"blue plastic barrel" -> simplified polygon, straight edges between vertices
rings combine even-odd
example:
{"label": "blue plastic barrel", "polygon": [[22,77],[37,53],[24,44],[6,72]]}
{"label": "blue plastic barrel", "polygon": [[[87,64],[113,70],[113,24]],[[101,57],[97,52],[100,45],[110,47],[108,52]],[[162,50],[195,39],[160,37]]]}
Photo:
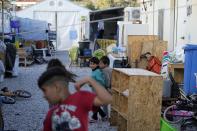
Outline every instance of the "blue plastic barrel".
{"label": "blue plastic barrel", "polygon": [[84,49],[83,51],[83,55],[86,56],[92,56],[92,50],[90,49]]}
{"label": "blue plastic barrel", "polygon": [[187,44],[184,48],[185,55],[184,72],[184,90],[186,94],[187,95],[196,94],[197,92],[197,87],[196,89],[197,84],[196,82],[196,78],[194,74],[195,73],[197,73],[197,45]]}
{"label": "blue plastic barrel", "polygon": [[19,28],[20,26],[20,22],[17,20],[11,20],[10,23],[11,28]]}

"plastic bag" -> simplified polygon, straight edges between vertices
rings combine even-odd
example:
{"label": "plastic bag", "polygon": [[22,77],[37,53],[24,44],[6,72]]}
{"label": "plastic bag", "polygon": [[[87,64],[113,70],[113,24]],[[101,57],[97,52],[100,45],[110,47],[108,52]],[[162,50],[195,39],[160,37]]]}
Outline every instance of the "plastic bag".
{"label": "plastic bag", "polygon": [[108,46],[107,47],[106,49],[107,53],[111,53],[112,52],[114,47],[116,47],[116,44],[112,44]]}
{"label": "plastic bag", "polygon": [[184,56],[185,58],[184,53],[184,48],[183,50],[184,45],[178,45],[174,50],[174,51],[170,53],[170,59],[171,57],[170,62],[175,63],[180,63],[184,62]]}

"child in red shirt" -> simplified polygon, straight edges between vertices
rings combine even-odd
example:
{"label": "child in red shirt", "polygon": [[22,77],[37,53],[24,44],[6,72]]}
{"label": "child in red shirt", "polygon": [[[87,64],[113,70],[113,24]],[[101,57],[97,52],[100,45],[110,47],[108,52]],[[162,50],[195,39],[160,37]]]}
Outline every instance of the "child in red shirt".
{"label": "child in red shirt", "polygon": [[[44,95],[44,96],[49,103],[55,105],[55,106],[51,108],[48,112],[44,122],[44,131],[72,131],[70,130],[79,131],[87,131],[88,129],[88,112],[93,109],[94,106],[99,106],[103,105],[108,104],[112,101],[112,96],[99,84],[94,80],[88,77],[85,78],[75,83],[75,86],[78,91],[77,93],[71,94],[69,93],[68,88],[69,82],[75,82],[75,76],[71,73],[63,68],[59,67],[55,67],[49,69],[43,73],[40,77],[38,81],[39,88],[43,91]],[[95,91],[96,94],[85,91],[80,91],[81,86],[85,84],[90,84]]]}

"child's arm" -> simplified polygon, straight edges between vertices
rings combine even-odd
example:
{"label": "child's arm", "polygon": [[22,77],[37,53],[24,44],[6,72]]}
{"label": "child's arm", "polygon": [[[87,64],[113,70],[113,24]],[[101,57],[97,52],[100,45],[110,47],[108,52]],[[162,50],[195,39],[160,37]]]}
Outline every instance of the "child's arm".
{"label": "child's arm", "polygon": [[94,89],[97,96],[95,98],[93,103],[95,106],[99,106],[104,105],[111,103],[112,99],[112,97],[104,87],[96,82],[96,81],[89,77],[87,77],[79,81],[75,84],[75,88],[76,86],[77,90],[80,90],[81,86],[82,85],[87,84],[87,83],[91,85],[93,89]]}

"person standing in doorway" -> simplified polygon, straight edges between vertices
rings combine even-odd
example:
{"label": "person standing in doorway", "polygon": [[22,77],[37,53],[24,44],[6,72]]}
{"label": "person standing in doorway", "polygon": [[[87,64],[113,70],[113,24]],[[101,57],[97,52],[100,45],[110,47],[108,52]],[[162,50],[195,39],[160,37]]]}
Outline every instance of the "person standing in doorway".
{"label": "person standing in doorway", "polygon": [[98,34],[97,38],[99,39],[103,39],[104,31],[104,21],[99,21],[98,24]]}

